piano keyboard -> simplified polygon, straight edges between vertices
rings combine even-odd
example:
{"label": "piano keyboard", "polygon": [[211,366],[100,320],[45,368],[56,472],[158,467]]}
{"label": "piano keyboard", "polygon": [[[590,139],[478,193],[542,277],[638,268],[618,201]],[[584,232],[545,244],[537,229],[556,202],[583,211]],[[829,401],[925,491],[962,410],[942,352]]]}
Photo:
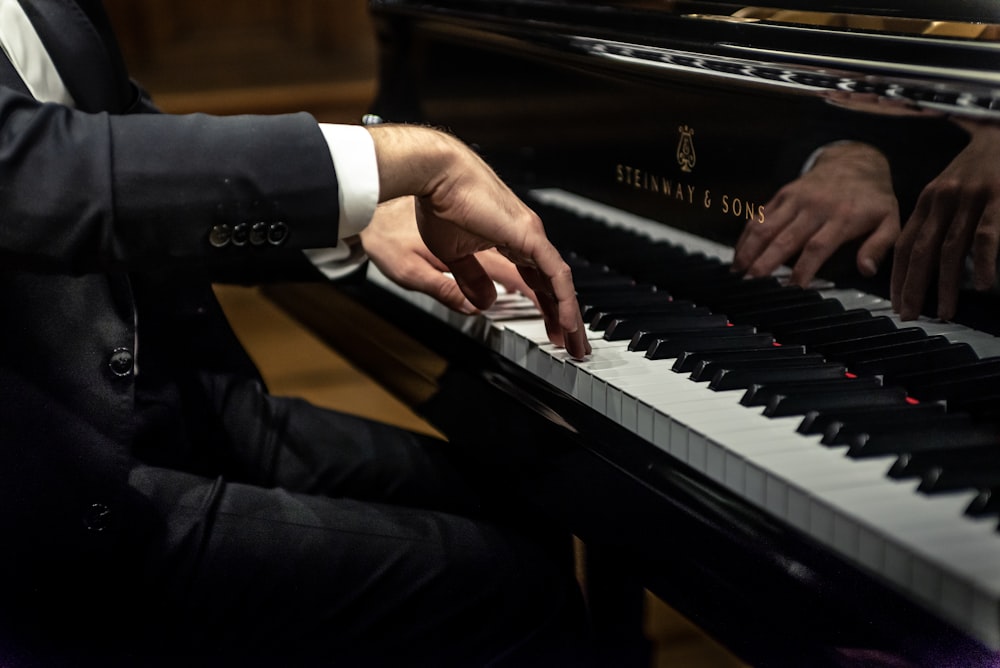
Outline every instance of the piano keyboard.
{"label": "piano keyboard", "polygon": [[[658,345],[630,350],[640,333],[629,330],[627,317],[604,329],[589,329],[594,353],[585,361],[575,361],[549,343],[541,320],[524,297],[502,294],[491,311],[473,318],[452,312],[429,297],[401,289],[371,267],[370,280],[399,295],[741,496],[885,581],[993,649],[1000,649],[1000,535],[997,526],[1000,469],[995,453],[1000,444],[996,419],[997,389],[963,391],[913,372],[923,362],[931,366],[939,360],[942,375],[973,388],[1000,388],[992,377],[1000,350],[997,337],[958,325],[927,320],[901,323],[883,298],[818,283],[806,297],[764,285],[763,291],[791,301],[786,312],[754,307],[750,295],[714,295],[708,301],[726,301],[734,311],[705,309],[728,317],[736,337],[713,333],[692,335],[696,348],[727,350],[746,345],[748,352],[681,354],[674,350],[669,330],[686,327],[676,314],[657,311],[649,338]],[[620,229],[628,236],[674,248],[702,263],[692,274],[730,286],[718,271],[731,261],[732,249],[562,190],[536,190],[528,194],[531,202],[575,221]],[[821,339],[816,344],[815,330],[803,325],[852,319],[864,319],[857,336],[873,336],[872,347]],[[898,445],[922,443],[957,445],[958,437],[978,464],[968,467],[938,450],[900,455]],[[694,289],[693,309],[705,293],[698,286],[655,283],[659,291],[684,302],[683,288]],[[590,258],[575,257],[581,301],[586,301]],[[828,379],[802,381],[805,353]],[[904,347],[881,356],[866,353],[889,339]],[[955,470],[984,482],[949,484]],[[810,412],[810,400],[818,395],[831,407]],[[903,463],[924,475],[895,474]],[[883,422],[889,414],[904,417],[891,428]],[[770,351],[780,350],[785,361],[771,363]],[[933,485],[946,490],[925,494],[917,488]],[[747,405],[751,394],[762,395],[759,405]],[[785,381],[788,390],[765,394]],[[557,224],[553,238],[564,253]],[[835,321],[819,316],[833,309]],[[607,329],[625,329],[620,337]]]}

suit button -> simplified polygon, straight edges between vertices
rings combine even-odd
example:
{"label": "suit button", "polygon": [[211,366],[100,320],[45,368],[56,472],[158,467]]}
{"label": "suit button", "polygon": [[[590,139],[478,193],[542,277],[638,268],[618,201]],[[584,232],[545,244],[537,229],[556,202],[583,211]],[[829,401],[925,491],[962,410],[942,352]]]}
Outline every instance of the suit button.
{"label": "suit button", "polygon": [[86,529],[93,532],[100,532],[104,531],[110,527],[112,519],[112,513],[110,507],[103,503],[93,503],[85,510],[83,519]]}
{"label": "suit button", "polygon": [[267,242],[268,234],[268,224],[264,222],[257,222],[252,225],[249,238],[251,245],[258,246],[265,244]]}
{"label": "suit button", "polygon": [[234,246],[245,246],[249,238],[250,228],[247,223],[240,223],[233,228],[231,240]]}
{"label": "suit button", "polygon": [[232,228],[227,224],[217,224],[210,230],[209,241],[212,246],[218,248],[224,247],[230,242],[232,235]]}
{"label": "suit button", "polygon": [[267,237],[268,242],[273,245],[281,245],[286,239],[289,233],[288,226],[282,222],[274,222],[269,227]]}
{"label": "suit button", "polygon": [[126,348],[117,348],[113,351],[109,361],[109,367],[114,375],[120,377],[124,377],[130,375],[133,369],[134,361],[132,352]]}

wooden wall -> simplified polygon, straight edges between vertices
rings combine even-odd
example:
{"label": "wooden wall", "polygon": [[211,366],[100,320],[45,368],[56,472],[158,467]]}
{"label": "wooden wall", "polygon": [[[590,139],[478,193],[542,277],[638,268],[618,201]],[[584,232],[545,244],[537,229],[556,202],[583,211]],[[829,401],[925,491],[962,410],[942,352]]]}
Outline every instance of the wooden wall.
{"label": "wooden wall", "polygon": [[268,113],[305,109],[324,116],[324,120],[356,120],[374,93],[375,41],[364,0],[105,0],[132,74],[150,91],[163,109],[174,112],[203,111],[215,113],[263,112]]}

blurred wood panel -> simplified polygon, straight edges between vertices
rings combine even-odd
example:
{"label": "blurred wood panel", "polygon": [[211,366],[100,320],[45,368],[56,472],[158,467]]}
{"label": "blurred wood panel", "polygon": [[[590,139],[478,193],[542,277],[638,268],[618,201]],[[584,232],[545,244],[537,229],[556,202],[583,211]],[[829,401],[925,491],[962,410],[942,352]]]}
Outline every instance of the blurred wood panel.
{"label": "blurred wood panel", "polygon": [[150,92],[161,109],[174,113],[204,112],[220,114],[247,113],[279,113],[290,110],[308,110],[327,122],[356,122],[375,94],[375,51],[373,31],[364,0],[169,0],[105,0],[132,75]]}

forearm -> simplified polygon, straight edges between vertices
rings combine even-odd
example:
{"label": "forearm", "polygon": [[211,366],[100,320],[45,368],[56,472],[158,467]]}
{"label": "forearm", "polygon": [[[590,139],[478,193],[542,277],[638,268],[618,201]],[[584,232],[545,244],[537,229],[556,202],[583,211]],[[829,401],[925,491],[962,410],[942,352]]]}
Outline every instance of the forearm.
{"label": "forearm", "polygon": [[314,120],[310,116],[219,118],[192,116],[86,114],[56,105],[43,105],[0,86],[0,168],[5,176],[0,190],[5,225],[0,226],[0,251],[11,261],[40,270],[77,273],[184,258],[211,261],[216,255],[249,252],[251,244],[218,249],[208,242],[215,225],[252,227],[257,222],[281,222],[288,226],[286,248],[333,245],[337,238],[337,184],[330,157]]}

